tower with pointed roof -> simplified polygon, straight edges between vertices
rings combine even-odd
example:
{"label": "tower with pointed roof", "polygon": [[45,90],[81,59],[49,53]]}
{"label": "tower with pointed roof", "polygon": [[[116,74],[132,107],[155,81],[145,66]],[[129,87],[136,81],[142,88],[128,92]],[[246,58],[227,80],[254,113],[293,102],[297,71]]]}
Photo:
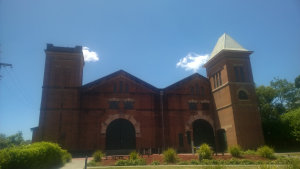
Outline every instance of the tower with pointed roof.
{"label": "tower with pointed roof", "polygon": [[228,35],[224,33],[218,40],[212,52],[208,61],[204,66],[206,68],[208,77],[211,85],[211,89],[215,104],[217,117],[217,128],[222,129],[226,131],[227,141],[228,146],[239,145],[245,148],[255,148],[264,143],[260,119],[255,92],[255,85],[253,81],[252,71],[249,57],[252,52],[242,47],[241,45]]}

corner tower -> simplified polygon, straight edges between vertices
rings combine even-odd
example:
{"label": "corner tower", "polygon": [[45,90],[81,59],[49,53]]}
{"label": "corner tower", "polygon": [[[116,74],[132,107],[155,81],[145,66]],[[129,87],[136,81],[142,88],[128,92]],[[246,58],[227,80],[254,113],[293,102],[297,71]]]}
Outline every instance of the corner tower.
{"label": "corner tower", "polygon": [[244,48],[228,35],[224,33],[218,40],[216,45],[214,48],[208,61],[204,66],[206,69],[208,77],[210,81],[212,92],[214,98],[219,125],[218,128],[226,130],[227,142],[228,146],[239,145],[245,148],[255,148],[264,143],[259,112],[257,106],[257,102],[250,61],[249,55],[253,52]]}
{"label": "corner tower", "polygon": [[50,141],[58,143],[65,148],[71,150],[76,146],[76,142],[78,135],[78,122],[80,102],[80,88],[82,85],[82,76],[84,63],[82,49],[81,45],[74,48],[62,47],[58,47],[48,44],[45,52],[46,54],[42,97],[40,113],[39,126],[33,129],[33,141]]}

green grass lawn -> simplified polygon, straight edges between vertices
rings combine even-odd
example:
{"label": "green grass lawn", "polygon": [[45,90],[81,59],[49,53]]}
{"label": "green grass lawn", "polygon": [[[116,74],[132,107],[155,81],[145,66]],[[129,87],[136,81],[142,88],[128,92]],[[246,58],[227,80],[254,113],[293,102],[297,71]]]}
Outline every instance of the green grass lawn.
{"label": "green grass lawn", "polygon": [[276,155],[283,156],[281,155],[291,156],[295,156],[300,157],[300,152],[291,152],[289,153],[276,153]]}
{"label": "green grass lawn", "polygon": [[160,165],[154,166],[149,165],[145,166],[112,166],[94,167],[88,167],[88,169],[119,169],[123,168],[130,169],[285,169],[286,167],[287,166],[279,165],[270,165],[266,166],[254,165],[236,165],[218,166],[214,165],[216,166],[210,165],[212,166],[202,165]]}

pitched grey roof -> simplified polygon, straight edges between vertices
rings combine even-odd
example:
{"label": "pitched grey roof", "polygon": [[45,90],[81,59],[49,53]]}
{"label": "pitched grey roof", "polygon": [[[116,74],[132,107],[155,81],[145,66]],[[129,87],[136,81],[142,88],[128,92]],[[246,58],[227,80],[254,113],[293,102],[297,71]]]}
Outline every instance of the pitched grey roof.
{"label": "pitched grey roof", "polygon": [[250,52],[250,51],[244,48],[237,42],[231,37],[225,33],[224,33],[218,40],[211,54],[209,59],[210,59],[214,57],[219,53],[224,50],[231,51],[241,51]]}

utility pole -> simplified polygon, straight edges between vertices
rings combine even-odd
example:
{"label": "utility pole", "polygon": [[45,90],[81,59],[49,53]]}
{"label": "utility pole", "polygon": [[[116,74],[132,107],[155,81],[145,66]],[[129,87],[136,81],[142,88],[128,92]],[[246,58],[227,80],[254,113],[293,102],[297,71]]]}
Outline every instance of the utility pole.
{"label": "utility pole", "polygon": [[[2,67],[8,67],[12,68],[12,64],[5,63],[1,63],[0,61],[0,71]],[[1,81],[1,77],[2,77],[0,74],[0,79]]]}

